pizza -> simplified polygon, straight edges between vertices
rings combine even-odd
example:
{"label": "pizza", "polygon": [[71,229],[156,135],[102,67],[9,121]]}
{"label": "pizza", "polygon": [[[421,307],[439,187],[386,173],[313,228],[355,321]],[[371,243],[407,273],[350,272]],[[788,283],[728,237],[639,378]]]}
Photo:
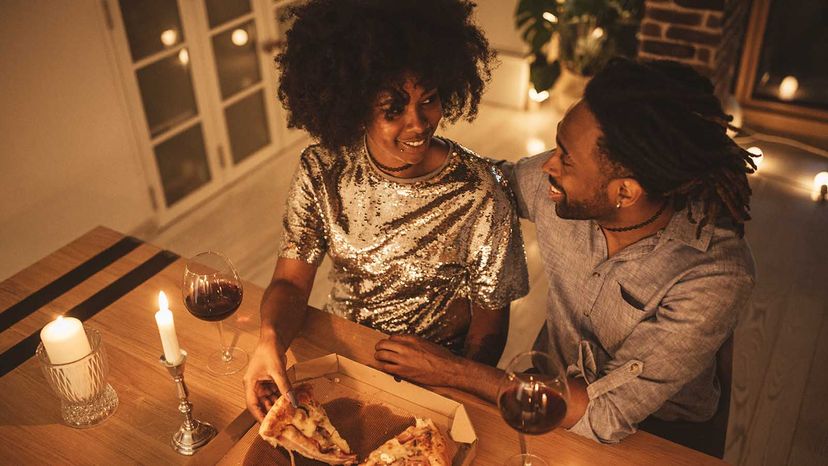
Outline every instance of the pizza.
{"label": "pizza", "polygon": [[448,457],[445,439],[430,419],[423,419],[417,418],[415,425],[410,427],[395,437],[389,440],[375,450],[362,462],[359,466],[447,466],[451,464]]}
{"label": "pizza", "polygon": [[290,453],[292,463],[294,451],[308,458],[325,462],[332,465],[355,464],[357,456],[351,453],[350,448],[331,423],[322,406],[314,399],[311,386],[307,384],[294,386],[294,394],[298,405],[296,409],[284,395],[279,398],[262,421],[258,434],[266,441],[275,447],[283,447]]}

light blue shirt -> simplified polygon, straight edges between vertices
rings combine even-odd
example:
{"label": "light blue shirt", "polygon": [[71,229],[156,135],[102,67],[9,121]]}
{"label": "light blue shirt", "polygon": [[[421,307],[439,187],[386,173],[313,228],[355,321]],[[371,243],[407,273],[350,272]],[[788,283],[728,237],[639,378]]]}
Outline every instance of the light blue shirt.
{"label": "light blue shirt", "polygon": [[[595,221],[560,219],[555,212],[555,204],[549,199],[547,175],[540,170],[550,153],[520,160],[510,172],[521,216],[535,222],[539,248],[549,286],[547,301],[547,326],[550,337],[550,351],[571,375],[583,377],[588,384],[589,403],[585,414],[571,431],[604,443],[613,443],[636,431],[638,423],[652,414],[664,420],[705,421],[716,412],[720,394],[715,365],[715,353],[732,333],[740,310],[746,306],[754,284],[755,270],[748,244],[732,230],[709,224],[696,236],[697,225],[689,220],[686,209],[675,213],[666,228],[625,248],[608,259],[605,237]],[[700,208],[692,210],[699,218]]]}

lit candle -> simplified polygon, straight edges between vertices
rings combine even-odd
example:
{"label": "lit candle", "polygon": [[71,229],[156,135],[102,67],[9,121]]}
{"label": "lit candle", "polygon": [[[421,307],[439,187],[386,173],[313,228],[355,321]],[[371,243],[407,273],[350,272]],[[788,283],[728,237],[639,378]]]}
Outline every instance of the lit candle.
{"label": "lit candle", "polygon": [[182,357],[180,348],[177,337],[172,313],[168,307],[168,301],[163,291],[159,293],[159,311],[155,313],[155,318],[158,328],[166,361],[172,364],[178,364]]}
{"label": "lit candle", "polygon": [[55,320],[46,325],[42,330],[40,334],[42,343],[51,363],[56,365],[76,361],[90,354],[91,350],[90,344],[81,322],[78,318],[58,316]]}

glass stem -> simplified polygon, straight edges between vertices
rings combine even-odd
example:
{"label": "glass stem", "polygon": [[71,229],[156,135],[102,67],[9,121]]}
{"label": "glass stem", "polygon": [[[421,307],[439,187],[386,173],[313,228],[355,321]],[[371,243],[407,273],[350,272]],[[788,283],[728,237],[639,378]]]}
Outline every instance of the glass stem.
{"label": "glass stem", "polygon": [[225,344],[222,321],[217,321],[220,338],[220,343],[221,347],[222,359],[225,363],[229,363],[232,359],[232,353],[229,348]]}
{"label": "glass stem", "polygon": [[522,455],[526,455],[528,453],[527,448],[526,439],[525,441],[525,436],[523,433],[519,433],[519,441],[521,453]]}

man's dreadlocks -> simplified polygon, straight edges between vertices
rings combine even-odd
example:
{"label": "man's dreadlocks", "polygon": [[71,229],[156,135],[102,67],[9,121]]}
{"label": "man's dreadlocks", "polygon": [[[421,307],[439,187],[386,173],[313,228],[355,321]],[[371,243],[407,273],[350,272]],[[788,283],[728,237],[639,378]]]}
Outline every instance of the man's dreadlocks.
{"label": "man's dreadlocks", "polygon": [[714,95],[712,83],[688,66],[670,61],[635,62],[628,59],[616,58],[592,78],[585,91],[586,103],[600,124],[603,135],[598,143],[600,151],[612,162],[628,170],[652,198],[662,197],[672,199],[677,210],[688,205],[688,217],[694,222],[690,201],[702,201],[703,212],[696,231],[697,237],[706,223],[715,223],[722,214],[729,217],[739,235],[744,236],[744,224],[749,218],[751,190],[746,175],[756,170],[752,155],[737,145],[726,133],[730,117],[723,112],[720,102]]}

